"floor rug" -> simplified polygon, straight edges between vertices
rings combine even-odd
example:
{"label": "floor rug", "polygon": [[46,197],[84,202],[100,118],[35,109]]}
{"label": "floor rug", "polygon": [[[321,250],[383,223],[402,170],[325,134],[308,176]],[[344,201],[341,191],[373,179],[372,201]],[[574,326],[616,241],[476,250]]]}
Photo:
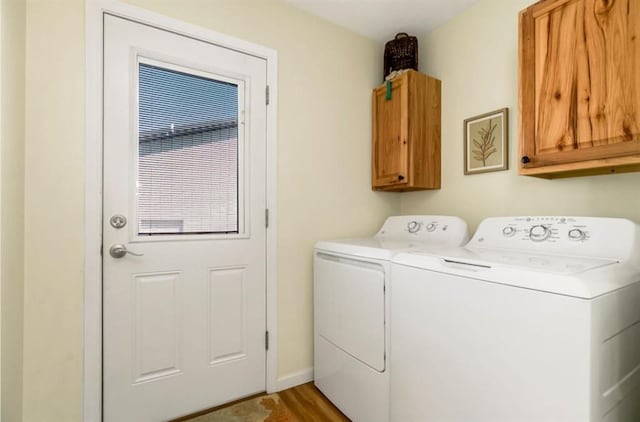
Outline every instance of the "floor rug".
{"label": "floor rug", "polygon": [[276,393],[253,398],[193,418],[184,422],[299,422],[299,421]]}

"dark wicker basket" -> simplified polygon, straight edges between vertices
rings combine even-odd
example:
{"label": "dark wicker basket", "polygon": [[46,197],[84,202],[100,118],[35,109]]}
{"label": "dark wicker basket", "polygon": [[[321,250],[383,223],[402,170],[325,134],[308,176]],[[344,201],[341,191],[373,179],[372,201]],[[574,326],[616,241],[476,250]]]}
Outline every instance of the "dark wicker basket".
{"label": "dark wicker basket", "polygon": [[384,78],[394,70],[411,69],[418,70],[418,42],[416,36],[410,36],[406,33],[398,33],[393,40],[389,41],[385,44],[384,55]]}

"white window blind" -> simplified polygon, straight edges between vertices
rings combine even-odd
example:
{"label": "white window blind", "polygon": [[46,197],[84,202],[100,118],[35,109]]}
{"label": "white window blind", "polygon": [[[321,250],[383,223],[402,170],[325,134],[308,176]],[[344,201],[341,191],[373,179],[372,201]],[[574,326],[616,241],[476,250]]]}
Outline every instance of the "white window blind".
{"label": "white window blind", "polygon": [[181,72],[143,63],[139,63],[139,91],[138,182],[137,193],[138,215],[138,230],[140,235],[177,234],[238,233],[238,86],[232,83]]}

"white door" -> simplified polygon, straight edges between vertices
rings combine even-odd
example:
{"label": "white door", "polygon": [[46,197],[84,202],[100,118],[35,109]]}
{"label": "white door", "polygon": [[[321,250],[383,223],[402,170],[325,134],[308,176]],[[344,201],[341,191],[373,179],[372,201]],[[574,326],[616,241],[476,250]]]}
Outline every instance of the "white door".
{"label": "white door", "polygon": [[104,41],[104,105],[103,340],[103,404],[105,421],[159,421],[174,418],[265,390],[265,234],[266,60],[113,16],[105,16]]}

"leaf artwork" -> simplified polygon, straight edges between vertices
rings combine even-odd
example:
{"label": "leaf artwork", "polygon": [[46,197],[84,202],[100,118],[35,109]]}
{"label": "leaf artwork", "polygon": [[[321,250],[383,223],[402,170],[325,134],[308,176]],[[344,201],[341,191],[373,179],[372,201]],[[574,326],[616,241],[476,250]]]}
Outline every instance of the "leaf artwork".
{"label": "leaf artwork", "polygon": [[494,132],[497,126],[497,122],[494,126],[490,118],[487,128],[481,128],[478,132],[481,141],[477,141],[474,137],[472,141],[475,148],[472,148],[473,159],[482,162],[483,167],[486,166],[486,160],[493,154],[497,152],[497,150],[494,146],[495,139]]}

